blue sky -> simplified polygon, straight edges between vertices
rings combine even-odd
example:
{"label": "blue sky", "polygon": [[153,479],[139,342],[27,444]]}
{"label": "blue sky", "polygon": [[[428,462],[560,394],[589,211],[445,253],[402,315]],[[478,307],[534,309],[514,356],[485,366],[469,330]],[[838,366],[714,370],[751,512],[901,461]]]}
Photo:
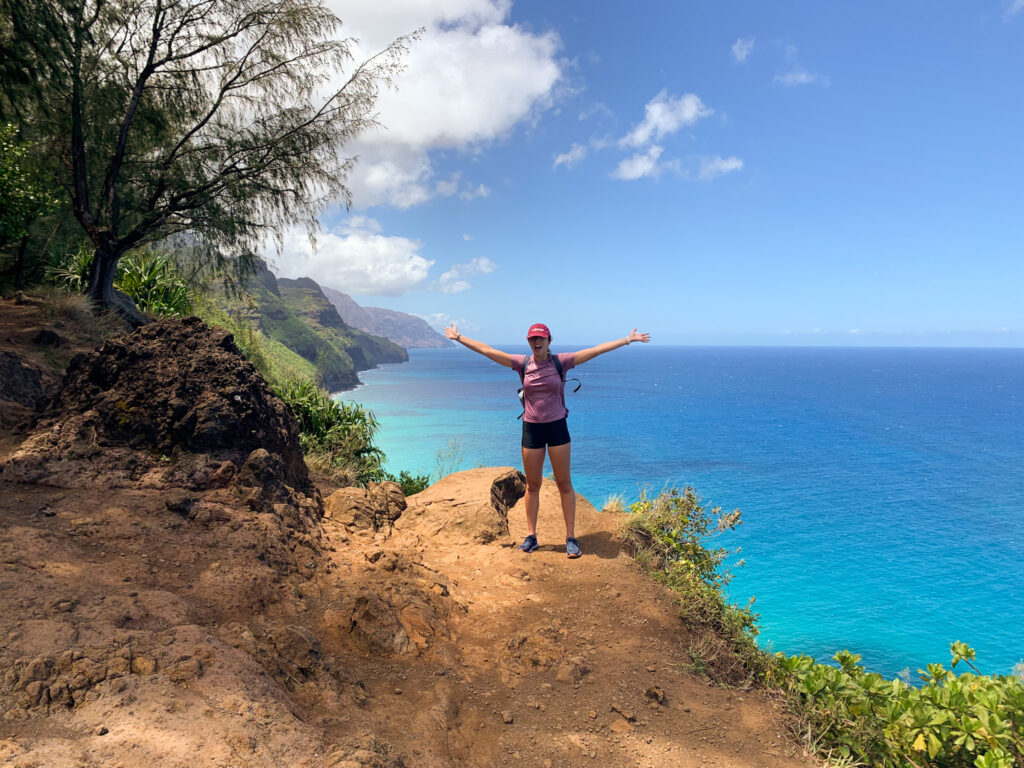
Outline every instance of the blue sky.
{"label": "blue sky", "polygon": [[596,344],[639,327],[664,344],[1024,345],[1024,0],[960,2],[504,2],[500,0],[365,0],[331,2],[367,56],[398,35],[423,26],[396,92],[383,93],[379,105],[383,126],[345,149],[360,159],[350,181],[355,204],[325,212],[315,253],[302,234],[291,234],[273,261],[279,275],[308,277],[351,294],[362,304],[410,312],[492,343],[518,341],[532,322],[549,323],[557,342]]}

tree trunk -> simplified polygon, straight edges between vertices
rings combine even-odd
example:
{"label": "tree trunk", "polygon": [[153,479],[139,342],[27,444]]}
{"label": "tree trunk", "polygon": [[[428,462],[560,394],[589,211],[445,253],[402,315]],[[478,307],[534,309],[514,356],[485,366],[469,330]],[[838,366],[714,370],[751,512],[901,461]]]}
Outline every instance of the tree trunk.
{"label": "tree trunk", "polygon": [[98,248],[95,252],[91,267],[86,295],[90,298],[97,308],[117,311],[135,329],[148,322],[147,318],[140,312],[130,297],[114,288],[113,284],[120,255],[107,248]]}

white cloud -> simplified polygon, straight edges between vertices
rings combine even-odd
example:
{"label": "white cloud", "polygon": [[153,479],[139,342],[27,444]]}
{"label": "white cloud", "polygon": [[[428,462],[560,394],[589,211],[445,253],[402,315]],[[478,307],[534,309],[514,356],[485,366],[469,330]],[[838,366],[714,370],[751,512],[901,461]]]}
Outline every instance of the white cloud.
{"label": "white cloud", "polygon": [[583,145],[574,143],[569,151],[556,156],[553,163],[553,168],[558,168],[560,164],[565,166],[571,169],[583,159],[587,153],[587,148]]}
{"label": "white cloud", "polygon": [[578,116],[579,121],[587,120],[596,115],[605,118],[614,118],[615,114],[607,105],[601,102],[598,102],[583,110]]}
{"label": "white cloud", "polygon": [[777,73],[774,77],[774,82],[789,87],[816,84],[826,86],[830,84],[829,77],[811,71],[801,63],[796,45],[786,44],[783,49],[786,62],[786,71]]}
{"label": "white cloud", "polygon": [[654,145],[645,153],[638,153],[629,158],[623,159],[612,173],[612,177],[623,180],[634,180],[646,177],[657,177],[661,171],[657,162],[664,148]]}
{"label": "white cloud", "polygon": [[474,239],[472,235],[465,233],[462,236],[464,241],[470,241]]}
{"label": "white cloud", "polygon": [[677,131],[681,128],[696,123],[699,119],[712,115],[713,110],[705,106],[699,97],[691,93],[676,97],[670,97],[664,89],[646,105],[644,120],[636,126],[619,142],[621,146],[641,147]]}
{"label": "white cloud", "polygon": [[1023,10],[1024,10],[1024,0],[1013,0],[1012,4],[1008,8],[1006,13],[1007,17],[1011,16]]}
{"label": "white cloud", "polygon": [[743,160],[734,156],[728,158],[724,158],[717,156],[701,158],[700,167],[698,174],[698,178],[702,180],[710,180],[722,175],[739,170],[743,168]]}
{"label": "white cloud", "polygon": [[775,74],[774,81],[786,86],[793,86],[813,84],[829,85],[829,78],[823,75],[817,74],[801,68],[797,68],[784,73]]}
{"label": "white cloud", "polygon": [[538,115],[552,103],[554,90],[562,79],[562,64],[557,57],[562,42],[554,32],[536,32],[508,23],[511,0],[387,0],[328,0],[328,5],[343,19],[345,33],[359,38],[359,58],[367,58],[399,36],[424,26],[426,32],[410,48],[406,70],[397,79],[398,92],[382,90],[376,107],[383,128],[363,134],[344,150],[360,159],[349,181],[355,207],[385,204],[406,208],[438,196],[459,194],[467,199],[481,196],[483,185],[457,178],[438,182],[430,153],[435,150],[476,151]]}
{"label": "white cloud", "polygon": [[755,41],[755,38],[752,37],[748,38],[738,38],[731,48],[731,52],[734,59],[738,62],[744,62],[753,50]]}
{"label": "white cloud", "polygon": [[490,196],[492,190],[484,185],[480,184],[474,189],[465,189],[459,193],[459,198],[467,201],[479,198],[486,198]]}
{"label": "white cloud", "polygon": [[438,289],[445,293],[457,293],[467,290],[472,287],[467,278],[483,274],[488,274],[497,269],[497,265],[486,257],[478,257],[467,263],[455,265],[440,276],[438,283]]}
{"label": "white cloud", "polygon": [[461,326],[466,324],[464,320],[442,312],[418,315],[436,330],[441,331],[450,324],[455,324]]}
{"label": "white cloud", "polygon": [[422,246],[419,241],[401,237],[382,235],[379,223],[374,219],[358,216],[349,219],[335,231],[317,234],[315,248],[305,231],[293,230],[285,236],[280,253],[270,257],[279,276],[293,278],[307,276],[324,286],[355,294],[395,296],[413,289],[425,280],[434,262],[418,255]]}

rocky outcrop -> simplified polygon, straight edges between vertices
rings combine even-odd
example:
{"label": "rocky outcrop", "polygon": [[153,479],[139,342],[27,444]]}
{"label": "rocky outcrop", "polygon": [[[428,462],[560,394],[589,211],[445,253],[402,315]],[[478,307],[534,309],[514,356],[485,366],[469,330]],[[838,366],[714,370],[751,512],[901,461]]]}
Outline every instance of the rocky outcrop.
{"label": "rocky outcrop", "polygon": [[[456,473],[444,478],[437,483],[409,499],[409,508],[395,526],[401,528],[420,525],[427,525],[432,535],[441,535],[454,540],[485,544],[509,536],[508,512],[525,493],[525,477],[520,471],[509,468],[502,469],[496,477],[493,467]],[[483,482],[489,490],[486,495],[479,494],[479,487]]]}
{"label": "rocky outcrop", "polygon": [[[227,330],[209,327],[196,318],[155,322],[112,340],[95,351],[72,359],[61,387],[28,440],[0,467],[0,477],[63,485],[91,484],[116,485],[140,483],[148,487],[182,486],[199,490],[227,485],[244,467],[259,475],[272,475],[285,485],[305,493],[313,493],[298,441],[298,424],[288,409],[272,392],[252,364],[242,358]],[[264,487],[270,481],[265,477],[238,478]]]}
{"label": "rocky outcrop", "polygon": [[351,530],[372,528],[378,530],[386,526],[391,527],[406,508],[407,502],[399,483],[387,481],[382,483],[368,483],[365,488],[352,487],[339,489],[325,499],[325,515]]}

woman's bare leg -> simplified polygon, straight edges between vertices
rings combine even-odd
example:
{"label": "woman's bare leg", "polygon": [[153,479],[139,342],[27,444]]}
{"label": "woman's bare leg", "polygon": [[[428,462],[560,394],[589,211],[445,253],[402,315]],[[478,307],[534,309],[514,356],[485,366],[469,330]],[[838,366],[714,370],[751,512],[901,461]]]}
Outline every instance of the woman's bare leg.
{"label": "woman's bare leg", "polygon": [[556,483],[559,491],[562,510],[566,528],[566,538],[575,538],[574,526],[576,509],[576,496],[572,485],[570,468],[571,442],[557,446],[549,446],[548,451]]}
{"label": "woman's bare leg", "polygon": [[525,501],[528,535],[535,535],[539,513],[540,491],[543,478],[543,470],[546,448],[528,448],[522,447],[524,473],[526,477],[526,486]]}

